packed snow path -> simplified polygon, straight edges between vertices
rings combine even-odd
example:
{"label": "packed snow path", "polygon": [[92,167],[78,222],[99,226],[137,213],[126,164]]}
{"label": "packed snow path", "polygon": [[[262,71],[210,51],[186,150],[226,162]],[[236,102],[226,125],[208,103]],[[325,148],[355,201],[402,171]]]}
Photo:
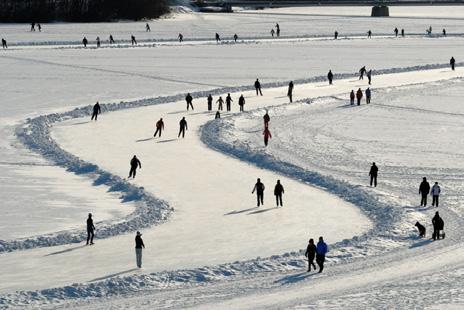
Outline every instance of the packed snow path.
{"label": "packed snow path", "polygon": [[[196,132],[200,126],[211,119],[214,113],[204,112],[206,104],[205,98],[194,100],[195,112],[186,112],[184,102],[121,111],[102,115],[97,123],[84,123],[80,120],[70,120],[55,127],[54,136],[67,150],[116,174],[126,176],[128,168],[128,159],[135,153],[141,158],[143,166],[134,182],[156,195],[169,201],[176,210],[170,222],[146,231],[144,237],[147,247],[144,257],[144,272],[194,267],[281,253],[299,248],[308,234],[325,235],[330,243],[361,233],[369,227],[368,223],[359,211],[331,195],[291,180],[240,162],[208,149],[201,144]],[[34,289],[69,284],[69,278],[76,282],[82,282],[103,279],[114,275],[134,272],[133,235],[125,235],[100,241],[93,247],[66,246],[31,250],[1,255],[2,291],[9,292],[19,289]],[[375,87],[382,87],[426,82],[457,77],[461,73],[442,69],[384,75],[375,77]],[[326,82],[295,86],[295,100],[306,98],[345,93],[347,89],[365,87],[365,82],[347,78],[329,87]],[[256,97],[253,92],[244,92],[247,102],[245,110],[287,103],[286,88],[263,89],[264,97]],[[250,192],[257,176],[261,177],[267,186],[265,208],[254,209],[255,199]],[[283,209],[275,209],[272,194],[273,185],[276,179],[281,179],[286,189]],[[153,123],[162,116],[166,124],[166,131],[161,139],[152,139]],[[177,139],[178,121],[185,114],[190,126],[185,139]],[[79,146],[91,144],[96,147],[85,148]],[[231,94],[236,102],[239,94]],[[58,265],[61,272],[55,272]],[[234,112],[238,108],[234,102]],[[49,275],[44,280],[43,274]]]}

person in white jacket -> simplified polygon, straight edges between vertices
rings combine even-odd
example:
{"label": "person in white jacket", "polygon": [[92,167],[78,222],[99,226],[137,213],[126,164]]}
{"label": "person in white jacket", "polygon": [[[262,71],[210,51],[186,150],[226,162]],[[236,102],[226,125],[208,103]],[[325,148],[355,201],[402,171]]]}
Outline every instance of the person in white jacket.
{"label": "person in white jacket", "polygon": [[434,206],[438,207],[439,201],[439,197],[441,190],[439,184],[438,186],[438,181],[437,183],[436,181],[431,190],[431,194],[433,199],[432,206]]}

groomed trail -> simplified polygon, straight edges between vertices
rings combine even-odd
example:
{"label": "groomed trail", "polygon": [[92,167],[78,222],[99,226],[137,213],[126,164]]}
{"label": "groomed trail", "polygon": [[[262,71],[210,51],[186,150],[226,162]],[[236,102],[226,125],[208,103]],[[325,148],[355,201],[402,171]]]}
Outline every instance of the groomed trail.
{"label": "groomed trail", "polygon": [[[400,248],[384,256],[354,261],[348,274],[341,263],[326,274],[313,278],[317,281],[303,281],[296,294],[281,293],[279,286],[305,279],[306,274],[282,276],[275,267],[285,261],[289,264],[287,271],[305,267],[298,253],[285,254],[279,257],[249,261],[254,257],[285,253],[301,248],[309,231],[316,236],[324,235],[331,244],[339,241],[349,249],[345,254],[339,249],[332,253],[334,262],[353,257],[370,256],[369,248],[359,255],[354,248],[362,247],[364,234],[378,238],[370,228],[381,229],[380,233],[386,233],[387,228],[381,225],[381,221],[389,222],[387,213],[382,218],[365,204],[364,199],[376,207],[385,207],[362,189],[357,189],[350,195],[343,191],[344,182],[329,179],[319,183],[312,180],[294,181],[292,173],[275,166],[265,170],[259,168],[252,158],[243,158],[256,165],[246,164],[236,159],[241,152],[235,153],[220,143],[214,132],[204,132],[213,123],[214,113],[205,112],[206,102],[204,96],[194,101],[196,111],[186,112],[183,101],[104,113],[96,123],[75,118],[85,114],[82,109],[69,114],[52,128],[52,136],[65,151],[121,179],[127,175],[128,161],[134,152],[142,161],[142,166],[132,186],[167,201],[174,210],[169,222],[144,230],[144,239],[148,246],[144,256],[144,268],[141,272],[133,269],[133,235],[122,235],[101,240],[93,247],[59,246],[7,253],[0,256],[0,271],[5,284],[1,287],[2,293],[12,293],[15,289],[30,290],[59,287],[55,289],[8,295],[3,300],[4,304],[32,302],[55,302],[78,297],[107,296],[115,292],[126,293],[143,290],[152,280],[160,288],[160,278],[175,279],[177,269],[216,265],[239,260],[244,262],[226,266],[243,277],[222,284],[191,289],[194,293],[211,295],[202,299],[205,303],[214,302],[213,308],[231,307],[268,308],[274,305],[290,305],[309,297],[308,289],[315,295],[348,292],[370,285],[378,278],[388,282],[407,272],[420,274],[441,266],[459,265],[460,249],[455,244],[461,240],[456,236],[434,246],[434,255],[422,246],[408,251]],[[375,88],[381,88],[437,81],[461,77],[461,72],[441,68],[437,69],[375,75]],[[348,77],[329,86],[325,81],[296,85],[294,100],[306,103],[315,98],[345,94],[347,89],[366,87],[366,82]],[[246,111],[287,104],[286,87],[263,88],[264,97],[256,97],[254,91],[244,90],[230,94],[234,100],[233,113],[237,112],[237,99],[242,92],[247,99]],[[169,291],[162,293],[167,298],[155,301],[167,307],[184,307],[190,303],[196,305],[202,301],[179,299],[182,292]],[[250,193],[256,177],[261,177],[267,186],[265,208],[253,208],[256,199]],[[186,282],[205,282],[206,278],[191,279],[205,271],[213,281],[227,276],[222,267],[206,267],[185,276]],[[286,188],[283,209],[274,209],[272,188],[278,178]],[[161,117],[166,121],[166,131],[161,139],[152,139],[154,122]],[[185,139],[177,139],[178,121],[184,115],[189,123],[189,130]],[[225,293],[220,290],[244,284],[243,289],[231,290],[228,298],[245,295],[219,305],[217,296]],[[410,256],[421,257],[434,256],[430,264],[416,265]],[[268,288],[272,298],[245,294],[256,293],[257,287]],[[457,217],[448,223],[451,232],[461,225],[461,219]],[[269,272],[269,276],[261,276],[250,265],[259,266]],[[67,284],[70,278],[81,284],[72,287],[58,288]],[[372,277],[356,274],[361,270],[371,271]],[[347,240],[356,235],[361,237],[359,243]],[[335,283],[344,283],[345,287],[338,291]],[[221,151],[217,152],[206,147],[201,141]],[[174,270],[170,275],[161,274],[165,270]],[[254,280],[246,277],[248,273],[258,278]],[[232,113],[223,113],[223,117],[233,117]],[[392,270],[384,273],[378,266]],[[143,301],[159,296],[147,296]],[[215,268],[220,271],[215,279]],[[309,186],[304,183],[315,185],[321,188]],[[282,295],[276,299],[272,294]]]}

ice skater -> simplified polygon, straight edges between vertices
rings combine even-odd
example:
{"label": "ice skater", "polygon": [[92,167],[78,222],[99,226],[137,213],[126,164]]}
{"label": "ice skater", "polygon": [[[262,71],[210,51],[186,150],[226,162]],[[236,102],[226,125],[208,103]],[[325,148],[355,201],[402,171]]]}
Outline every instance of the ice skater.
{"label": "ice skater", "polygon": [[395,37],[399,37],[398,36],[399,31],[398,28],[395,27],[394,31],[395,35]]}
{"label": "ice skater", "polygon": [[95,105],[93,107],[93,111],[92,115],[91,120],[93,120],[97,121],[97,118],[100,113],[101,115],[101,108],[98,101],[97,101]]}
{"label": "ice skater", "polygon": [[218,44],[221,40],[220,37],[220,36],[217,32],[215,35],[215,39]]}
{"label": "ice skater", "polygon": [[223,101],[222,96],[220,96],[218,100],[215,102],[218,103],[218,110],[221,111],[223,110],[223,106],[224,100]]}
{"label": "ice skater", "polygon": [[257,182],[254,187],[252,193],[253,195],[256,191],[257,199],[257,206],[264,205],[263,200],[265,187],[263,183],[261,181],[259,177],[257,180]]}
{"label": "ice skater", "polygon": [[357,92],[356,93],[357,104],[358,106],[362,103],[361,102],[363,96],[363,93],[361,89],[359,88]]}
{"label": "ice skater", "polygon": [[240,112],[243,112],[244,111],[245,99],[243,95],[243,93],[239,98],[238,105],[239,103]]}
{"label": "ice skater", "polygon": [[131,177],[135,179],[137,167],[141,169],[141,163],[139,159],[134,155],[130,162],[130,169],[129,178],[128,176],[129,180]]}
{"label": "ice skater", "polygon": [[272,37],[274,37],[275,31],[273,27],[270,32]]}
{"label": "ice skater", "polygon": [[355,94],[353,89],[350,94],[350,104],[353,105],[354,105],[355,98]]}
{"label": "ice skater", "polygon": [[132,46],[137,45],[137,43],[136,39],[134,35],[131,35],[131,44]]}
{"label": "ice skater", "polygon": [[264,143],[266,147],[268,144],[269,139],[272,138],[271,132],[270,131],[268,127],[265,127],[263,132],[264,138]]}
{"label": "ice skater", "polygon": [[371,85],[372,77],[372,70],[368,70],[370,71],[367,71],[366,75],[368,79],[368,84]]}
{"label": "ice skater", "polygon": [[151,29],[149,24],[147,22],[146,24],[146,32],[151,32]]}
{"label": "ice skater", "polygon": [[111,35],[113,34],[110,34],[109,39],[110,46],[111,45],[115,43],[113,36]]}
{"label": "ice skater", "polygon": [[366,104],[370,104],[371,100],[371,92],[370,88],[367,88],[365,91],[366,100]]}
{"label": "ice skater", "polygon": [[254,84],[254,85],[256,92],[257,97],[258,95],[258,94],[262,96],[263,96],[261,89],[261,85],[258,78],[257,78]]}
{"label": "ice skater", "polygon": [[35,22],[32,22],[31,25],[30,31],[33,32],[35,32]]}
{"label": "ice skater", "polygon": [[94,235],[95,227],[93,223],[92,215],[90,212],[88,215],[88,218],[86,222],[87,228],[87,240],[86,245],[92,245],[94,244],[93,239],[94,239]]}
{"label": "ice skater", "polygon": [[325,256],[328,251],[328,247],[326,243],[324,241],[322,236],[320,237],[319,238],[319,242],[317,243],[316,250],[316,263],[318,264],[319,268],[319,273],[321,273],[322,272],[324,268]]}
{"label": "ice skater", "polygon": [[264,128],[268,128],[270,120],[270,117],[267,110],[266,111],[266,112],[264,116],[263,115],[264,124]]}
{"label": "ice skater", "polygon": [[207,98],[207,107],[208,111],[212,111],[213,98],[211,94],[209,94]]}
{"label": "ice skater", "polygon": [[404,39],[405,35],[405,30],[403,29],[401,29],[401,35]]}
{"label": "ice skater", "polygon": [[289,98],[291,104],[292,102],[293,96],[293,92],[294,86],[293,81],[290,81],[288,86],[288,90],[287,95]]}
{"label": "ice skater", "polygon": [[367,35],[368,38],[371,38],[372,35],[372,31],[370,30],[368,30]]}
{"label": "ice skater", "polygon": [[193,99],[190,93],[188,93],[185,98],[185,99],[187,106],[187,112],[189,109],[189,107],[191,107],[193,111],[194,109],[193,105],[192,103]]}
{"label": "ice skater", "polygon": [[434,182],[436,183],[432,186],[430,194],[432,195],[432,206],[438,207],[439,205],[439,198],[441,191],[441,189],[438,183],[439,182]]}
{"label": "ice skater", "polygon": [[446,37],[447,35],[446,29],[443,29],[442,32],[443,36]]}
{"label": "ice skater", "polygon": [[307,257],[308,263],[308,270],[306,271],[310,272],[311,270],[311,265],[316,271],[316,264],[315,266],[314,261],[316,254],[316,244],[315,246],[314,241],[311,237],[311,239],[309,239],[308,245],[305,253],[305,257]]}
{"label": "ice skater", "polygon": [[88,41],[86,37],[84,37],[82,41],[82,42],[84,46],[84,48],[86,48],[88,43]]}
{"label": "ice skater", "polygon": [[363,66],[359,71],[359,80],[360,80],[364,79],[364,75],[367,71],[365,66]]}
{"label": "ice skater", "polygon": [[454,71],[455,69],[455,61],[454,57],[451,57],[450,62],[451,69]]}
{"label": "ice skater", "polygon": [[142,234],[138,231],[137,231],[135,239],[135,244],[136,260],[136,264],[138,268],[142,268],[142,249],[146,247],[145,246],[142,237],[141,239]]}
{"label": "ice skater", "polygon": [[188,130],[187,120],[186,122],[185,117],[183,117],[179,123],[179,125],[180,129],[179,127],[178,139],[182,134],[182,138],[186,137],[185,136],[185,131]]}
{"label": "ice skater", "polygon": [[370,186],[374,185],[375,188],[377,185],[378,167],[377,167],[375,162],[373,162],[372,166],[371,166],[369,174],[370,178]]}
{"label": "ice skater", "polygon": [[232,100],[231,96],[229,92],[228,95],[226,97],[226,107],[227,111],[231,111],[231,103],[233,102],[233,98]]}
{"label": "ice skater", "polygon": [[333,85],[332,84],[334,76],[331,70],[330,69],[327,75],[328,81],[329,81],[329,85]]}
{"label": "ice skater", "polygon": [[280,26],[277,22],[275,28],[276,26],[276,33],[277,37],[280,37],[280,31],[281,33]]}
{"label": "ice skater", "polygon": [[274,190],[274,194],[276,198],[276,205],[278,208],[280,204],[281,208],[283,205],[282,200],[282,196],[284,193],[284,187],[281,185],[280,180],[277,180],[277,184],[275,186]]}
{"label": "ice skater", "polygon": [[101,41],[99,37],[97,35],[96,42],[96,47],[99,48],[101,47]]}
{"label": "ice skater", "polygon": [[238,39],[238,35],[236,34],[235,33],[233,37],[234,39],[235,44],[236,43]]}
{"label": "ice skater", "polygon": [[427,196],[429,195],[430,191],[430,185],[427,181],[426,177],[423,177],[423,180],[420,185],[419,190],[419,194],[421,194],[421,206],[426,207],[427,205]]}
{"label": "ice skater", "polygon": [[3,49],[7,49],[8,47],[7,42],[3,37],[2,40],[2,47]]}
{"label": "ice skater", "polygon": [[157,133],[160,138],[162,133],[162,132],[164,129],[164,123],[163,118],[160,118],[156,123],[155,125],[156,129],[155,134],[154,132],[154,137],[156,137]]}
{"label": "ice skater", "polygon": [[182,43],[183,41],[183,36],[180,32],[178,35],[178,39],[179,43]]}
{"label": "ice skater", "polygon": [[338,39],[338,35],[339,35],[338,31],[335,31],[334,34],[334,39],[337,40]]}

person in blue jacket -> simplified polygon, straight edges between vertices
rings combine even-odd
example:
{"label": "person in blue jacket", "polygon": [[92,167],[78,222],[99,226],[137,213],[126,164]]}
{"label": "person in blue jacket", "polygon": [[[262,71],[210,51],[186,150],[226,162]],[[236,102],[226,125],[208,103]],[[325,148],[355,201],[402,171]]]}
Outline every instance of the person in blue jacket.
{"label": "person in blue jacket", "polygon": [[324,241],[322,236],[320,237],[319,238],[319,242],[317,243],[316,250],[316,262],[319,267],[319,273],[321,273],[322,272],[324,268],[325,256],[328,251],[328,247],[326,243]]}

